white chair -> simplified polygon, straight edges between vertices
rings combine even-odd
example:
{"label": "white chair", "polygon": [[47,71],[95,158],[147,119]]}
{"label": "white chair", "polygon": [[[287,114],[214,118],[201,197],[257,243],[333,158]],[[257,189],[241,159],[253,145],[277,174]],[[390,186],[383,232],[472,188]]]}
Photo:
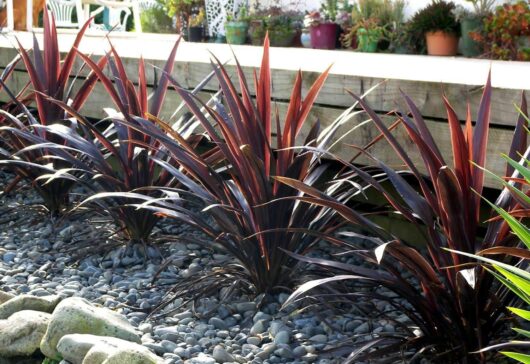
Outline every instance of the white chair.
{"label": "white chair", "polygon": [[108,8],[104,6],[101,6],[94,11],[90,13],[91,17],[101,13],[106,9],[108,9],[108,24],[107,22],[103,24],[92,23],[91,28],[106,31],[110,31],[110,30],[122,32],[122,31],[126,31],[126,26],[128,18],[131,14],[131,10],[127,7],[119,8]]}
{"label": "white chair", "polygon": [[[94,24],[93,28],[104,30],[109,30],[108,27],[117,31],[126,31],[126,24],[128,17],[132,14],[134,18],[136,32],[140,33],[142,32],[140,18],[140,7],[138,1],[128,0],[119,1],[115,0],[90,0],[85,3],[85,17],[88,17],[96,15],[102,12],[106,9],[108,9],[108,24]],[[90,4],[100,5],[95,11],[90,12]]]}
{"label": "white chair", "polygon": [[[82,16],[82,9],[80,1],[76,0],[47,0],[46,3],[48,8],[54,16],[57,27],[64,28],[77,28],[81,26],[83,21]],[[75,8],[78,20],[75,24],[72,20],[73,12]]]}

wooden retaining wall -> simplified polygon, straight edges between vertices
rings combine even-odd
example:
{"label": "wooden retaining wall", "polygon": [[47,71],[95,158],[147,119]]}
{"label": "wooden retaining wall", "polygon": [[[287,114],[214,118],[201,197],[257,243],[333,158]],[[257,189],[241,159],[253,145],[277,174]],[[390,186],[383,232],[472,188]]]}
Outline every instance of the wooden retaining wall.
{"label": "wooden retaining wall", "polygon": [[[281,113],[285,112],[292,86],[298,70],[303,70],[304,90],[315,80],[319,73],[332,64],[331,73],[310,116],[315,120],[319,119],[323,126],[329,125],[344,109],[352,105],[353,101],[347,90],[359,95],[378,85],[366,98],[371,106],[382,115],[397,108],[404,109],[401,92],[410,96],[418,105],[442,151],[450,159],[450,140],[445,111],[441,98],[444,93],[461,118],[465,117],[467,101],[475,114],[489,69],[492,73],[493,94],[492,101],[492,127],[489,144],[487,168],[502,175],[506,165],[499,155],[508,151],[518,114],[514,105],[520,102],[521,90],[530,88],[530,63],[493,61],[406,55],[374,54],[363,54],[347,51],[332,51],[286,48],[271,48],[271,66],[273,70],[273,96]],[[137,73],[138,61],[141,54],[149,66],[147,74],[149,86],[155,84],[160,75],[160,71],[177,36],[157,35],[117,35],[110,38],[124,60],[127,71],[132,79]],[[227,45],[215,44],[192,44],[183,42],[179,48],[173,76],[185,87],[193,89],[211,70],[211,54],[215,54],[222,62],[227,62],[228,71],[234,73],[234,63],[231,49]],[[373,125],[367,125],[349,134],[333,150],[346,159],[354,153],[346,144],[364,145],[373,139],[378,133]],[[253,70],[259,67],[262,51],[259,47],[247,46],[233,46],[233,50],[251,81]],[[104,116],[102,107],[112,107],[111,101],[101,85],[97,85],[83,111],[85,115],[96,118]],[[108,41],[100,35],[89,33],[82,42],[80,50],[98,59],[108,48]],[[14,36],[0,37],[0,73],[16,54],[14,47]],[[400,164],[395,152],[383,141],[371,150],[378,158],[393,164]],[[28,82],[28,76],[23,66],[19,64],[9,83],[10,89],[19,90]],[[413,160],[420,161],[413,145],[401,127],[394,132],[403,143]],[[179,103],[179,98],[175,91],[170,91],[163,113],[167,118]],[[70,32],[60,34],[60,47],[62,51],[68,50],[72,43],[74,35]],[[24,46],[30,48],[33,40],[29,33],[20,32],[15,34]],[[218,84],[213,79],[203,90],[206,97],[218,90]],[[366,119],[366,115],[359,115],[338,134],[343,135],[350,127]],[[0,92],[0,101],[7,101],[7,94]],[[492,180],[488,180],[488,186],[497,187]],[[81,80],[86,74],[84,70],[80,75]],[[390,123],[393,118],[384,117]]]}

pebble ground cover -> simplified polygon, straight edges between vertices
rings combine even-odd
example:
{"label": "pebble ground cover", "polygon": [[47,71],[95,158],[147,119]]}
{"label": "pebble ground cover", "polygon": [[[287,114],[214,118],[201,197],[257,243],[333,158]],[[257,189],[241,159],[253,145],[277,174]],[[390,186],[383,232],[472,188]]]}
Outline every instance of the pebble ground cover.
{"label": "pebble ground cover", "polygon": [[[89,23],[81,30],[70,52],[61,59],[54,20],[45,14],[42,47],[36,40],[31,52],[20,48],[20,58],[7,65],[0,79],[0,89],[13,99],[2,107],[0,133],[0,181],[3,191],[0,201],[0,358],[45,354],[32,359],[48,364],[255,363],[365,363],[369,362],[482,363],[505,360],[493,349],[512,344],[510,328],[520,324],[511,313],[527,301],[518,290],[476,260],[475,255],[493,255],[506,265],[527,268],[528,250],[510,228],[527,215],[529,198],[521,189],[530,179],[525,167],[528,156],[526,99],[522,98],[504,178],[496,177],[501,187],[487,221],[483,221],[486,163],[492,92],[491,77],[487,79],[477,113],[460,119],[447,99],[443,98],[452,157],[446,158],[414,102],[403,94],[406,110],[381,117],[362,96],[352,95],[352,106],[326,128],[311,119],[311,111],[330,71],[323,70],[304,91],[301,72],[296,75],[285,115],[281,115],[272,99],[273,85],[266,37],[260,70],[248,76],[235,60],[234,75],[212,55],[212,72],[193,90],[184,89],[172,76],[178,40],[171,52],[150,97],[144,60],[138,61],[138,75],[128,75],[122,58],[109,41],[107,54],[96,60],[76,50]],[[376,212],[387,217],[398,216],[419,232],[424,245],[412,246],[370,219],[370,214],[356,209],[360,200],[370,204],[367,192],[378,194],[383,206]],[[345,124],[358,116],[368,119],[348,130],[356,133],[360,127],[374,128],[376,138],[366,146],[352,149],[352,161],[342,160],[329,151]],[[103,121],[87,120],[81,110],[97,81],[104,88],[114,109]],[[168,86],[176,90],[186,111],[173,125],[159,119]],[[406,170],[394,169],[370,153],[374,143],[389,143]],[[31,80],[25,89],[12,91],[5,85],[18,61],[25,67]],[[402,127],[422,160],[414,162],[392,130]],[[76,59],[89,70],[75,93],[69,86]],[[202,86],[214,78],[220,90],[206,102],[197,96]],[[363,168],[353,163],[359,154],[370,158],[376,166]]]}

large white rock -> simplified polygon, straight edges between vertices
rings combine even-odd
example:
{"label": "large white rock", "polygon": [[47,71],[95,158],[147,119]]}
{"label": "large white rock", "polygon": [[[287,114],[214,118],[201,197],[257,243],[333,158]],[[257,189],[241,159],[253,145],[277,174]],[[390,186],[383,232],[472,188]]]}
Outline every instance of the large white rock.
{"label": "large white rock", "polygon": [[76,297],[72,297],[64,300],[57,306],[53,313],[47,330],[41,342],[40,348],[43,354],[52,359],[58,359],[60,358],[57,346],[61,338],[70,334],[90,334],[100,336],[108,336],[122,339],[133,342],[140,343],[140,336],[124,317],[119,314],[105,308],[97,307],[84,299]]}
{"label": "large white rock", "polygon": [[6,302],[15,297],[15,296],[11,294],[6,292],[0,291],[0,304],[2,304]]}
{"label": "large white rock", "polygon": [[45,334],[51,315],[47,313],[35,311],[24,310],[15,313],[6,320],[0,320],[0,357],[29,356],[36,352],[40,345],[41,340]]}
{"label": "large white rock", "polygon": [[146,348],[140,345],[132,343],[124,344],[117,347],[108,343],[101,343],[94,346],[87,354],[82,363],[83,364],[162,364],[164,360],[152,353]]}
{"label": "large white rock", "polygon": [[10,299],[0,305],[0,320],[4,320],[8,318],[16,312],[24,310],[29,310],[42,312],[51,313],[60,301],[62,297],[58,296],[50,296],[40,297],[28,295],[21,295]]}
{"label": "large white rock", "polygon": [[64,359],[73,364],[119,364],[155,364],[162,363],[163,359],[156,356],[144,346],[113,337],[107,337],[84,334],[73,334],[62,337],[57,346],[58,351]]}

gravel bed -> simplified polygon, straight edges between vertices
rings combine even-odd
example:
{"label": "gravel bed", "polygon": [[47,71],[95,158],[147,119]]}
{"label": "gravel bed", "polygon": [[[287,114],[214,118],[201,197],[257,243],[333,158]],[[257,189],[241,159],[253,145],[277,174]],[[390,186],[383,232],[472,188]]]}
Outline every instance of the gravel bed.
{"label": "gravel bed", "polygon": [[[384,318],[366,321],[362,315],[353,313],[333,314],[330,310],[301,312],[295,309],[280,311],[280,306],[288,297],[287,293],[279,294],[265,304],[259,306],[260,298],[253,300],[243,295],[233,298],[228,303],[219,301],[219,294],[201,299],[195,304],[182,305],[177,301],[167,308],[176,312],[157,318],[148,317],[148,312],[161,302],[168,289],[199,271],[228,263],[231,257],[193,243],[168,243],[164,249],[164,255],[175,262],[162,271],[154,285],[150,283],[161,267],[156,250],[148,249],[147,253],[150,259],[143,259],[141,252],[116,249],[103,256],[93,255],[77,261],[65,250],[80,239],[105,239],[104,235],[86,220],[64,219],[53,224],[50,218],[27,206],[38,204],[39,199],[30,188],[0,199],[0,224],[0,290],[16,294],[29,294],[39,296],[55,294],[65,297],[79,296],[112,309],[125,315],[129,321],[143,333],[142,344],[164,358],[166,363],[208,364],[233,362],[240,363],[340,363],[343,359],[326,356],[323,352],[355,334],[357,341],[371,337],[369,333],[390,332],[396,331],[396,322],[403,322],[406,317],[394,316],[396,321]],[[192,234],[185,227],[166,225],[163,230]],[[0,185],[5,185],[7,176],[0,172]],[[322,244],[322,255],[326,255],[326,245]],[[375,305],[385,305],[383,301]]]}

